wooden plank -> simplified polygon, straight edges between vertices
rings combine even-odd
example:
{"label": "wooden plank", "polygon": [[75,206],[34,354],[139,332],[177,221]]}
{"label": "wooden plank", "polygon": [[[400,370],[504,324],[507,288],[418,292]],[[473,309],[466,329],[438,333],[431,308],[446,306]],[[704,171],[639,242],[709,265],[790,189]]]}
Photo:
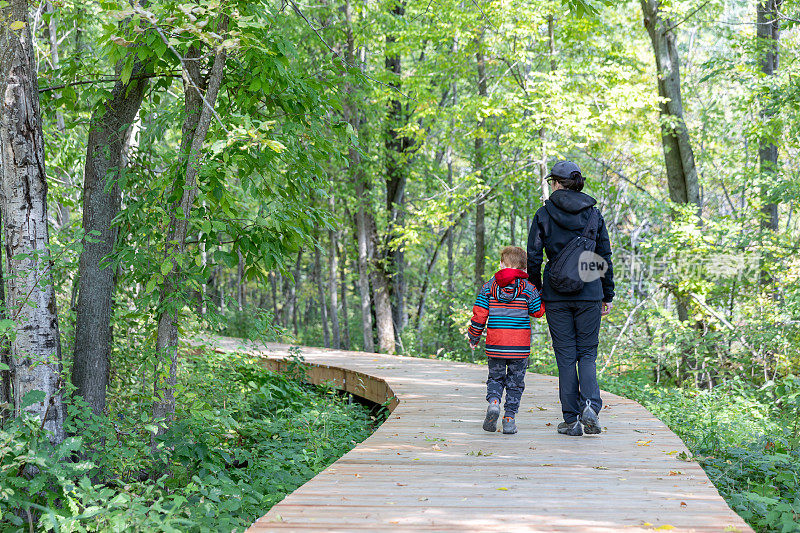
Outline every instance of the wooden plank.
{"label": "wooden plank", "polygon": [[[672,526],[674,531],[753,531],[728,507],[697,462],[682,461],[677,456],[689,453],[682,442],[660,421],[634,401],[603,392],[602,435],[577,438],[557,434],[555,428],[560,419],[556,377],[528,373],[521,411],[517,416],[519,434],[487,433],[481,429],[485,407],[486,367],[438,360],[308,348],[302,348],[308,379],[314,383],[328,383],[381,404],[391,399],[391,416],[370,437],[283,500],[252,526],[250,531],[308,532],[361,531],[504,531],[525,532],[590,531],[594,532],[651,531],[660,526]],[[280,372],[287,369],[288,345],[257,346],[232,339],[219,339],[220,348],[258,351],[267,367]]]}

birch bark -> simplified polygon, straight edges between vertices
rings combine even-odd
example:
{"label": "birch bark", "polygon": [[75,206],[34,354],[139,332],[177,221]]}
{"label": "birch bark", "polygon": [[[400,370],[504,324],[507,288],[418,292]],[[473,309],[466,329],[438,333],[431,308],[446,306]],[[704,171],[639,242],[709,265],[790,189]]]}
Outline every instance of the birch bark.
{"label": "birch bark", "polygon": [[45,398],[28,406],[25,410],[40,419],[53,444],[63,441],[65,409],[62,402],[60,378],[61,368],[60,338],[49,247],[45,159],[34,52],[29,25],[27,0],[10,0],[0,10],[0,95],[0,149],[2,153],[2,173],[0,185],[0,205],[4,218],[7,287],[6,294],[6,308],[10,319],[16,322],[16,334],[11,346],[14,405],[15,414],[20,415],[24,397],[34,391],[43,391]]}

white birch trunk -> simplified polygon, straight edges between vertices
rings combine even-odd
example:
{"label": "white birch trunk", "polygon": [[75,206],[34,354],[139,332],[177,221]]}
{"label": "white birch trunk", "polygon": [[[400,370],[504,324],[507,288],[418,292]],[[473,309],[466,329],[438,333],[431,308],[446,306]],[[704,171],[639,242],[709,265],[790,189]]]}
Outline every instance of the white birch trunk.
{"label": "white birch trunk", "polygon": [[0,74],[0,95],[3,99],[0,114],[0,148],[3,162],[0,189],[0,203],[4,217],[7,286],[6,303],[9,318],[17,322],[16,335],[11,346],[15,414],[21,414],[23,399],[34,390],[44,392],[44,399],[27,406],[25,410],[41,420],[53,443],[61,442],[64,437],[64,412],[60,383],[60,340],[49,250],[46,174],[37,81],[31,36],[28,25],[28,5],[26,0],[12,0],[0,13]]}

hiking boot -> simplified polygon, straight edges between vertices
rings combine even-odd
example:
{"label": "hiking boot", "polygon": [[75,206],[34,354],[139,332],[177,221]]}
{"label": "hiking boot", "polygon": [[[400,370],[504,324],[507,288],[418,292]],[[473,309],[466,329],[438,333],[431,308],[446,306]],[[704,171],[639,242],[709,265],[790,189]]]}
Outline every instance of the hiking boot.
{"label": "hiking boot", "polygon": [[506,434],[514,434],[518,432],[517,427],[515,423],[515,418],[511,417],[504,417],[502,421],[503,433]]}
{"label": "hiking boot", "polygon": [[580,420],[584,427],[586,434],[600,434],[602,431],[597,414],[592,408],[589,400],[587,400],[586,405],[580,417]]}
{"label": "hiking boot", "polygon": [[497,428],[497,423],[500,413],[500,408],[499,401],[494,401],[489,404],[483,424],[483,430],[490,432],[496,432]]}
{"label": "hiking boot", "polygon": [[575,422],[570,423],[562,422],[558,425],[557,430],[559,434],[563,434],[571,436],[583,436],[583,429],[580,420],[576,420]]}

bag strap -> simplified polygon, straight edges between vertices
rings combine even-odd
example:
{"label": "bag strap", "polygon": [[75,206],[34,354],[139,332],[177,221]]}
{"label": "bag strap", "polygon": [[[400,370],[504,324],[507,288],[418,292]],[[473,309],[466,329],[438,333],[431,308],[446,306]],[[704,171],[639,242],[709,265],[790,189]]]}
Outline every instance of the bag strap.
{"label": "bag strap", "polygon": [[583,237],[592,240],[596,241],[598,236],[599,216],[599,212],[596,208],[592,207],[592,212],[590,215],[589,220],[582,234]]}

